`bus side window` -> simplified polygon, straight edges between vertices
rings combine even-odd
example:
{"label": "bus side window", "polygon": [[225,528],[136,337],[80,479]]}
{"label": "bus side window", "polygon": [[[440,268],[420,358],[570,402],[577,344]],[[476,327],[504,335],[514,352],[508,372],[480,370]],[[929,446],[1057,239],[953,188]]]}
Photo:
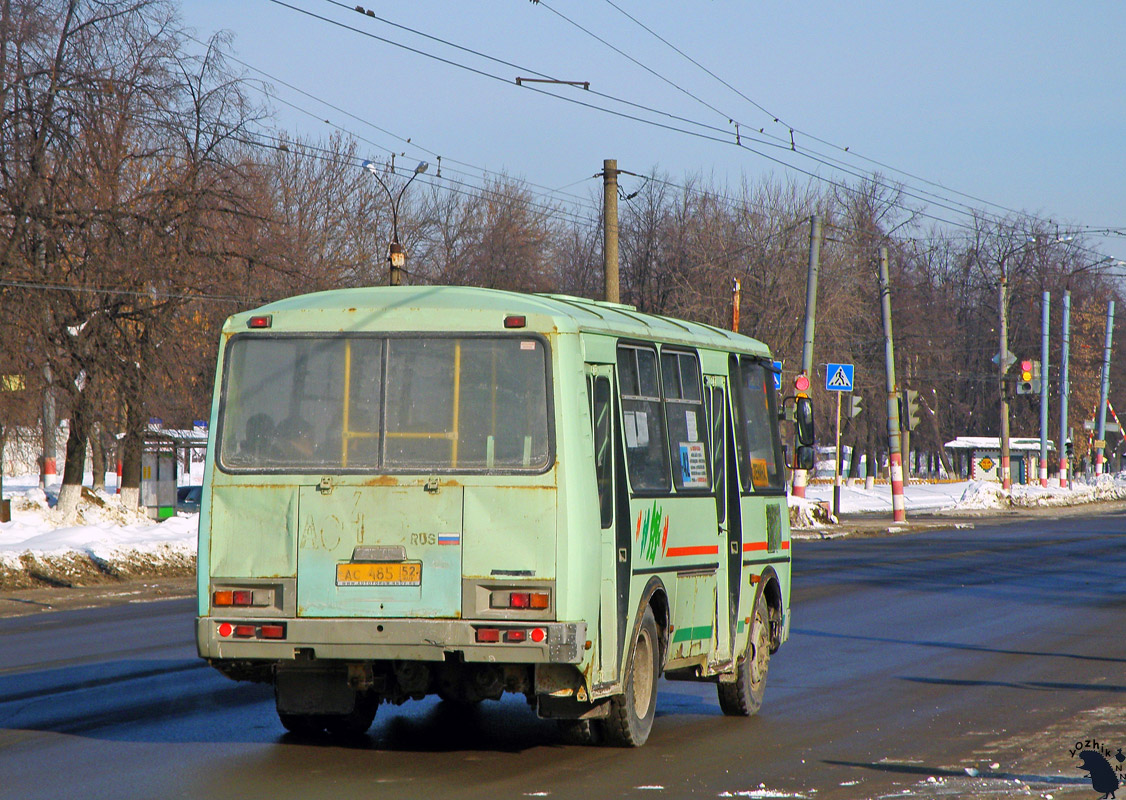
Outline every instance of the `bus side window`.
{"label": "bus side window", "polygon": [[630,483],[634,491],[670,491],[669,464],[661,402],[656,353],[653,348],[629,345],[619,345],[618,354],[619,379],[621,388],[622,423],[627,456],[627,467]]}
{"label": "bus side window", "polygon": [[593,435],[596,479],[598,491],[601,525],[604,529],[610,527],[613,522],[612,445],[612,401],[610,381],[607,377],[600,376],[595,379],[592,395]]}
{"label": "bus side window", "polygon": [[706,421],[698,364],[695,354],[663,348],[661,356],[662,375],[664,390],[666,420],[673,463],[672,477],[677,490],[693,490],[706,491],[710,489]]}
{"label": "bus side window", "polygon": [[712,448],[714,484],[716,488],[717,506],[717,520],[720,524],[725,520],[726,504],[726,498],[724,489],[726,480],[725,465],[726,441],[725,442],[726,420],[724,391],[720,388],[712,388],[711,393],[711,442]]}
{"label": "bus side window", "polygon": [[745,433],[750,471],[743,476],[745,489],[783,489],[784,474],[777,428],[776,395],[773,385],[773,377],[762,363],[745,356],[740,358],[739,403],[742,407],[740,415],[745,425]]}
{"label": "bus side window", "polygon": [[728,467],[733,469],[737,467],[740,486],[745,490],[751,490],[751,469],[746,438],[746,429],[744,409],[742,399],[743,391],[739,359],[732,354],[729,358],[729,389],[731,393],[731,401],[730,406],[733,414],[735,451],[737,464],[733,464]]}

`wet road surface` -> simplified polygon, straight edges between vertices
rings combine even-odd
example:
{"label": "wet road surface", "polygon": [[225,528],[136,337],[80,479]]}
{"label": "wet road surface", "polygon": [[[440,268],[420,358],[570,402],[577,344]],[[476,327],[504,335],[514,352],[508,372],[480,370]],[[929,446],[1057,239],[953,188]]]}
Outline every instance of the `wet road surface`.
{"label": "wet road surface", "polygon": [[873,797],[1099,797],[1068,751],[1078,739],[1098,738],[1113,748],[1126,747],[1126,514],[1117,513],[888,537],[794,543],[795,582],[792,637],[771,662],[765,706],[752,720],[724,718],[712,684],[660,683],[655,729],[646,747],[635,751],[565,745],[551,722],[538,720],[519,696],[465,712],[436,701],[381,707],[370,734],[350,743],[296,740],[276,721],[270,688],[230,682],[194,656],[192,600],[172,600],[0,619],[0,798],[293,798],[750,797],[862,798]]}

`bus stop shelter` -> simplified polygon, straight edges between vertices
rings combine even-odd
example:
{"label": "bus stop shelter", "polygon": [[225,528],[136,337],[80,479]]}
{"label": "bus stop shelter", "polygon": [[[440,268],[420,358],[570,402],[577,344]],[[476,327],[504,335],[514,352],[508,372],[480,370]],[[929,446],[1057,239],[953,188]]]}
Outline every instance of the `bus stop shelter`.
{"label": "bus stop shelter", "polygon": [[[972,480],[1000,482],[1000,460],[1001,450],[999,437],[959,437],[945,444],[946,448],[969,460],[970,466],[968,477]],[[1027,484],[1038,481],[1040,452],[1040,438],[1029,438],[1011,437],[1009,441],[1011,478],[1014,483]],[[1053,448],[1052,440],[1048,440],[1047,445],[1049,450]]]}

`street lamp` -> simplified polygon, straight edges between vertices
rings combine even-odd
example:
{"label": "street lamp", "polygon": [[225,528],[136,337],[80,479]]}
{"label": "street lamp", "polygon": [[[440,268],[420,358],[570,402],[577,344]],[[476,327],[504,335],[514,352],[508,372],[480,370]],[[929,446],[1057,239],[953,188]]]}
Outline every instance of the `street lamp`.
{"label": "street lamp", "polygon": [[399,241],[397,226],[398,206],[406,189],[414,179],[428,169],[428,162],[422,161],[416,166],[411,176],[399,191],[397,195],[393,195],[389,188],[379,175],[380,169],[378,165],[367,159],[362,164],[363,168],[373,175],[387,194],[391,205],[393,226],[392,239],[389,245],[387,260],[390,266],[389,281],[390,285],[395,286],[402,285],[402,269],[405,264],[405,253]]}

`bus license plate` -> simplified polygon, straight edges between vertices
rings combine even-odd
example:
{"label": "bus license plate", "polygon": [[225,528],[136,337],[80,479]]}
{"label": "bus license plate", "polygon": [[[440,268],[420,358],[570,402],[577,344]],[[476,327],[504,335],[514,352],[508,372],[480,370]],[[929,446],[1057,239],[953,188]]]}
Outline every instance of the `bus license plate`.
{"label": "bus license plate", "polygon": [[393,563],[342,563],[337,565],[336,584],[340,586],[419,586],[421,582],[421,562],[397,562]]}

